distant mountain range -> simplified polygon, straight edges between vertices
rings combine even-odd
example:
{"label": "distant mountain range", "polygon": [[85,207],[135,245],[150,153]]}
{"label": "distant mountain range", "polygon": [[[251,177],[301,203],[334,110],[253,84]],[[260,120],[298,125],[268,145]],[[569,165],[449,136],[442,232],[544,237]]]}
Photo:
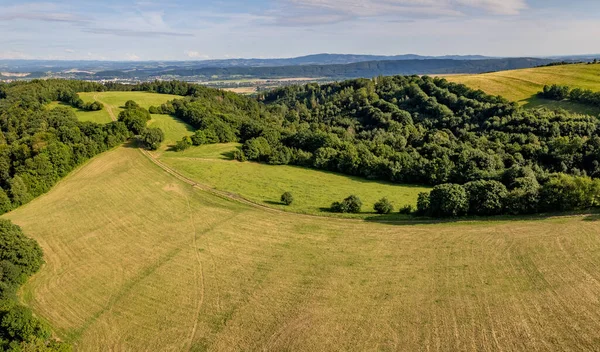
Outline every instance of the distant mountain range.
{"label": "distant mountain range", "polygon": [[370,77],[376,75],[405,74],[429,74],[474,73],[533,67],[559,61],[572,61],[589,60],[600,57],[600,55],[560,56],[545,58],[495,58],[478,55],[423,56],[411,54],[390,56],[339,54],[318,54],[293,58],[271,59],[235,59],[192,61],[146,61],[142,62],[122,61],[84,61],[28,60],[0,60],[0,78],[19,79],[50,77],[85,79],[116,79],[147,80],[157,78],[179,78],[186,79],[192,77],[200,80],[216,76],[220,79],[229,79],[234,77],[257,78],[321,77],[328,78],[343,78]]}

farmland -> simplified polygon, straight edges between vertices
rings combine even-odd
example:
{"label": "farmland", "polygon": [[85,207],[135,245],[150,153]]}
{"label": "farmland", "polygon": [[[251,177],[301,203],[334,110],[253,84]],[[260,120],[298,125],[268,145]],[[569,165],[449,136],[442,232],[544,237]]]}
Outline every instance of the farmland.
{"label": "farmland", "polygon": [[489,94],[502,96],[527,108],[543,107],[556,108],[563,108],[577,113],[600,114],[600,109],[569,102],[556,102],[538,98],[537,93],[541,91],[544,85],[558,84],[596,91],[600,91],[600,64],[589,65],[584,64],[545,67],[471,75],[451,75],[444,77],[450,81],[464,84],[475,89],[480,89]]}
{"label": "farmland", "polygon": [[[54,329],[57,336],[80,351],[127,350],[191,350],[195,351],[264,350],[358,351],[369,350],[447,350],[492,351],[595,350],[600,340],[600,237],[600,216],[593,214],[437,221],[370,214],[373,203],[385,195],[398,206],[415,203],[417,194],[429,188],[374,181],[308,168],[232,161],[231,154],[240,144],[233,143],[198,146],[176,153],[169,148],[194,129],[170,115],[153,115],[148,125],[165,131],[165,140],[157,152],[143,153],[131,143],[116,148],[95,157],[60,181],[51,191],[3,216],[19,225],[43,247],[45,264],[21,289],[19,298]],[[345,218],[325,217],[322,209],[352,193],[362,197],[364,213]],[[95,94],[114,115],[128,99],[136,100],[131,93],[108,92]],[[140,93],[141,106],[157,104],[175,96]],[[283,191],[292,191],[296,200],[289,208],[278,203]]]}
{"label": "farmland", "polygon": [[188,350],[361,350],[370,349],[445,350],[449,347],[462,350],[501,350],[593,349],[598,342],[599,320],[600,266],[600,223],[594,215],[508,222],[474,222],[404,226],[309,217],[254,208],[195,189],[162,171],[135,149],[122,147],[97,157],[57,185],[51,192],[7,215],[43,246],[47,264],[24,288],[22,298],[55,327],[60,337],[75,344],[77,350]]}

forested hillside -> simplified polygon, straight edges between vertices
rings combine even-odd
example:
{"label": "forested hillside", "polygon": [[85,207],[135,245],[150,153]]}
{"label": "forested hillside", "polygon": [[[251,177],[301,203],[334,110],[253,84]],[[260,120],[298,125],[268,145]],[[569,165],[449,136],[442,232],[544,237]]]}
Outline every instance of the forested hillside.
{"label": "forested hillside", "polygon": [[[595,181],[585,176],[600,177],[600,139],[597,135],[599,123],[595,117],[545,110],[520,110],[515,103],[436,78],[396,76],[354,80],[324,85],[312,84],[279,89],[258,97],[262,104],[224,92],[205,90],[188,99],[171,102],[155,110],[176,115],[200,129],[190,140],[185,139],[177,146],[183,149],[193,144],[239,141],[245,144],[236,158],[279,164],[294,164],[396,182],[436,185],[450,183],[459,184],[467,202],[472,198],[462,185],[474,181],[494,181],[478,188],[488,190],[503,187],[507,190],[490,211],[468,210],[463,204],[458,211],[430,213],[428,208],[420,210],[434,216],[487,213],[530,213],[540,211],[565,210],[596,205]],[[586,193],[590,198],[564,199],[574,195],[556,195],[572,181],[583,185],[572,192]],[[558,183],[553,190],[544,189],[543,185]],[[555,173],[571,175],[556,179]]]}

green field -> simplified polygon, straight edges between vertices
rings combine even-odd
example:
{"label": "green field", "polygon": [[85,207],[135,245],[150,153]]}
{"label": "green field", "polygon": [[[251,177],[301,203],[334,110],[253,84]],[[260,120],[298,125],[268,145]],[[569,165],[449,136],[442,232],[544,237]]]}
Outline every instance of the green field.
{"label": "green field", "polygon": [[[311,214],[323,213],[324,208],[328,208],[333,201],[339,201],[352,194],[359,196],[363,202],[363,213],[359,217],[373,214],[373,204],[385,196],[398,208],[405,205],[415,205],[419,192],[430,191],[425,187],[394,184],[334,173],[293,166],[269,165],[250,162],[240,162],[231,160],[231,155],[238,145],[233,143],[194,147],[182,152],[167,152],[161,155],[161,161],[174,168],[188,177],[217,189],[241,195],[245,198],[261,204],[279,209]],[[290,207],[280,204],[280,195],[288,190],[294,195],[294,202]],[[345,216],[357,216],[348,214]]]}
{"label": "green field", "polygon": [[215,196],[192,187],[164,172],[136,149],[122,147],[99,156],[63,180],[51,192],[4,216],[16,222],[43,247],[47,264],[22,289],[22,299],[55,327],[59,337],[73,343],[78,351],[128,350],[261,351],[303,350],[320,351],[407,350],[515,351],[552,350],[595,350],[600,340],[600,222],[595,216],[566,217],[536,221],[458,223],[404,226],[315,217],[265,210]]}
{"label": "green field", "polygon": [[557,66],[515,70],[473,75],[451,75],[444,77],[450,81],[464,84],[475,89],[480,89],[489,94],[502,96],[527,108],[533,108],[543,106],[551,108],[563,108],[570,111],[596,115],[600,114],[600,108],[594,108],[576,103],[564,102],[556,102],[538,98],[536,94],[541,91],[544,85],[557,84],[600,91],[600,64],[591,65],[583,64]]}
{"label": "green field", "polygon": [[98,101],[105,105],[102,110],[90,112],[73,108],[68,105],[62,103],[54,102],[49,105],[49,108],[60,106],[66,106],[73,109],[78,119],[82,121],[90,121],[98,123],[107,123],[117,119],[118,115],[123,109],[124,104],[129,100],[133,100],[143,107],[147,109],[151,106],[155,106],[160,105],[170,100],[181,98],[180,96],[166,94],[162,94],[143,92],[118,92],[111,91],[107,92],[88,92],[78,93],[83,101],[88,102]]}

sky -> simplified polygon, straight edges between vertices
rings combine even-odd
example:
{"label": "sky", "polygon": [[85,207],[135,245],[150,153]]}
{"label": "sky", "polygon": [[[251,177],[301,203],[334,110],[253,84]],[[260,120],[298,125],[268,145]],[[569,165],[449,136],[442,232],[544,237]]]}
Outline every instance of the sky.
{"label": "sky", "polygon": [[64,0],[45,2],[22,0],[0,0],[0,59],[101,60],[195,60],[237,58],[278,58],[320,53],[332,53],[394,55],[403,54],[440,55],[477,54],[493,56],[538,56],[592,54],[600,53],[600,1],[596,0],[247,0],[172,0],[168,1],[90,0]]}

